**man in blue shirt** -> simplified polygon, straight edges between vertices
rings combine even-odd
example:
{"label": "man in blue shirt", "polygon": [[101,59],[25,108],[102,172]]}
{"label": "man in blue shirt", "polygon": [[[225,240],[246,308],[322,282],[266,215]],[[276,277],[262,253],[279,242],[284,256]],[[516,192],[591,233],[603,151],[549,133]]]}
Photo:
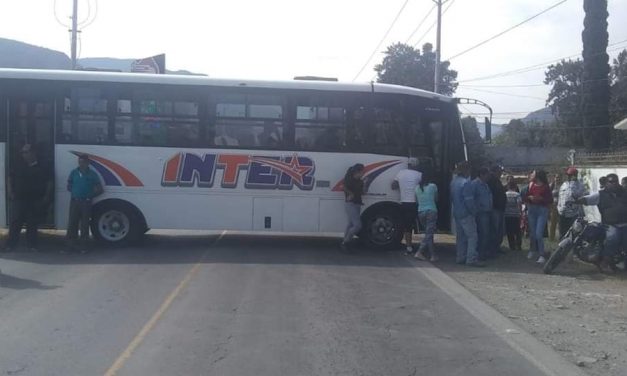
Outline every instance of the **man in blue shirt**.
{"label": "man in blue shirt", "polygon": [[493,203],[492,193],[487,183],[490,176],[489,170],[484,167],[479,170],[479,175],[470,183],[471,187],[466,198],[472,195],[472,200],[467,201],[467,205],[472,213],[474,213],[477,225],[478,241],[478,251],[480,260],[485,261],[488,256],[490,235],[490,220],[492,215]]}
{"label": "man in blue shirt", "polygon": [[91,213],[92,199],[101,194],[103,189],[98,176],[89,166],[89,159],[87,155],[83,154],[78,157],[78,168],[74,169],[69,175],[67,183],[67,188],[71,195],[68,224],[67,237],[71,251],[76,250],[76,241],[78,237],[78,230],[80,224],[81,245],[81,253],[86,253],[89,239],[89,228]]}
{"label": "man in blue shirt", "polygon": [[474,207],[474,196],[471,183],[469,180],[470,165],[466,162],[457,163],[456,170],[456,174],[451,183],[451,188],[450,186],[453,214],[456,226],[456,241],[457,253],[456,260],[458,264],[464,264],[479,267],[486,265],[478,259],[477,246],[478,241],[477,230],[474,212],[472,211]]}

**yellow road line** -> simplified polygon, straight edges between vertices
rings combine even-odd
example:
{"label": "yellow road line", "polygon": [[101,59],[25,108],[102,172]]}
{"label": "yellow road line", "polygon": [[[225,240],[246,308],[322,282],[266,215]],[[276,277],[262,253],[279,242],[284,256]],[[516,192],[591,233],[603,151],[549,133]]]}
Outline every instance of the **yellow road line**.
{"label": "yellow road line", "polygon": [[[132,354],[143,341],[145,338],[168,309],[174,300],[187,285],[193,276],[196,274],[209,250],[203,254],[198,262],[194,265],[177,286],[166,298],[158,309],[125,349],[120,355],[109,369],[105,372],[104,376],[113,376],[118,373]],[[227,231],[223,231],[212,245],[214,245],[223,238]]]}

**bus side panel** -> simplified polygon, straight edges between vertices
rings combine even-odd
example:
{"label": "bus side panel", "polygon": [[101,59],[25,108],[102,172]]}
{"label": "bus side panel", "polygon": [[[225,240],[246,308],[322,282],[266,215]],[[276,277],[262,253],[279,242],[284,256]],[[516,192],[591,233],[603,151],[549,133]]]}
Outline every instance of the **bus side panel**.
{"label": "bus side panel", "polygon": [[[92,168],[99,174],[104,184],[104,194],[97,200],[116,199],[127,201],[137,207],[145,217],[148,227],[153,229],[256,230],[268,230],[292,232],[343,232],[345,228],[344,195],[342,188],[342,180],[347,168],[357,162],[369,166],[368,191],[364,198],[364,209],[379,201],[398,201],[398,192],[391,191],[391,183],[399,170],[406,167],[406,158],[368,154],[342,154],[307,152],[298,152],[300,166],[293,166],[294,151],[267,151],[212,149],[198,149],[89,145],[56,145],[56,181],[57,223],[59,228],[66,228],[69,196],[65,185],[70,172],[77,166],[76,154],[85,153],[90,155]],[[264,160],[273,165],[282,160],[276,169],[263,165]],[[305,177],[299,177],[294,171],[309,171]],[[230,179],[225,170],[231,165]],[[289,183],[291,175],[296,182]]]}

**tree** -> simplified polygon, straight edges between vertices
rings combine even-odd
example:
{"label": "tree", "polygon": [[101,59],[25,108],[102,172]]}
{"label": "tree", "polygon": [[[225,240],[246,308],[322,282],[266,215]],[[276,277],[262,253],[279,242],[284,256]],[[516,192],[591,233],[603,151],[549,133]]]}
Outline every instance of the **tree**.
{"label": "tree", "polygon": [[[557,122],[556,126],[564,129],[564,136],[568,139],[570,146],[579,147],[584,145],[584,139],[582,130],[583,124],[583,61],[579,59],[575,60],[563,60],[555,65],[550,65],[545,73],[545,78],[544,83],[552,86],[547,101],[547,105],[551,107],[553,114],[557,117]],[[576,128],[569,131],[568,128]]]}
{"label": "tree", "polygon": [[[613,61],[612,67],[610,72],[611,86],[610,115],[610,123],[614,124],[627,117],[627,50],[623,50],[619,54]],[[617,147],[623,147],[627,146],[627,132],[623,131],[613,131],[612,146]]]}
{"label": "tree", "polygon": [[[397,43],[388,47],[385,53],[382,63],[376,65],[374,69],[377,73],[377,82],[402,85],[408,86],[430,91],[433,91],[434,85],[435,54],[432,44],[428,43],[423,45],[422,51],[406,44],[401,43]],[[457,71],[450,69],[450,63],[446,61],[440,63],[441,74],[440,93],[449,96],[453,95],[458,85],[455,81],[457,77]]]}
{"label": "tree", "polygon": [[583,78],[584,82],[583,91],[583,112],[584,142],[587,149],[597,150],[609,147],[610,143],[609,113],[610,91],[609,74],[610,70],[609,63],[609,57],[606,51],[608,44],[607,17],[608,19],[607,0],[584,0],[584,9],[585,13],[584,24],[584,29],[582,33],[583,47]]}

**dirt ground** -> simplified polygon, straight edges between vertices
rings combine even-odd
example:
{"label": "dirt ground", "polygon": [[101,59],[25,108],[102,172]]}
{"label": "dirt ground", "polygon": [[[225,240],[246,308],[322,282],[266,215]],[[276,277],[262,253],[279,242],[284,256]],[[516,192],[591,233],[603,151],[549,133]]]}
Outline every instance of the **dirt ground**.
{"label": "dirt ground", "polygon": [[489,263],[488,267],[482,269],[470,268],[455,264],[453,238],[449,236],[440,236],[438,240],[441,259],[436,265],[458,281],[476,295],[540,340],[551,346],[567,359],[577,364],[592,376],[627,376],[627,273],[611,276],[602,274],[594,267],[574,261],[560,265],[552,275],[544,275],[539,265],[526,259],[526,252],[513,252],[504,247],[508,253]]}

